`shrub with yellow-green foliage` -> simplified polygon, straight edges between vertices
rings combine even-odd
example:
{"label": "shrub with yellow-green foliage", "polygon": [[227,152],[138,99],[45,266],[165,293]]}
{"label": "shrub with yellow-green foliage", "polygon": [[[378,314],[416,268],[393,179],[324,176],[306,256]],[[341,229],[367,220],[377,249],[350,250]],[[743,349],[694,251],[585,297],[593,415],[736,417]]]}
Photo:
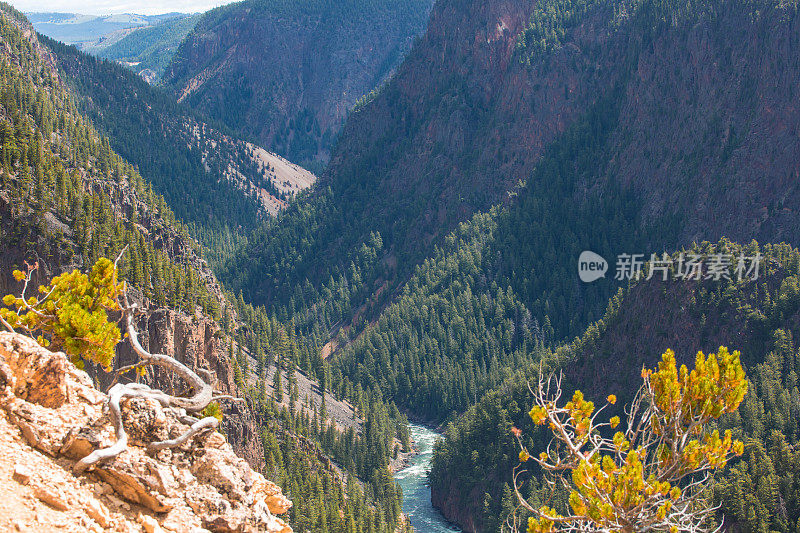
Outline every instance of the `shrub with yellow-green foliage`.
{"label": "shrub with yellow-green foliage", "polygon": [[201,413],[202,417],[215,417],[218,421],[222,421],[223,415],[222,410],[218,402],[211,402]]}
{"label": "shrub with yellow-green foliage", "polygon": [[94,362],[109,370],[115,353],[115,348],[121,337],[120,330],[114,322],[109,321],[108,312],[120,310],[117,298],[124,285],[117,280],[117,270],[113,262],[106,258],[100,258],[94,265],[88,275],[75,270],[54,277],[48,286],[38,286],[38,296],[25,296],[33,273],[38,268],[38,264],[28,267],[27,274],[17,269],[12,273],[17,281],[24,283],[21,296],[7,295],[2,299],[7,308],[0,309],[0,316],[14,329],[23,329],[35,337],[42,346],[62,350],[81,368],[87,359]]}
{"label": "shrub with yellow-green foliage", "polygon": [[[704,495],[710,471],[725,466],[730,456],[743,454],[743,442],[733,439],[729,429],[722,435],[708,426],[715,420],[737,409],[747,393],[748,385],[738,351],[731,352],[721,346],[717,353],[706,356],[698,351],[693,370],[676,366],[675,354],[669,349],[664,353],[656,371],[642,370],[643,385],[628,410],[628,429],[606,436],[621,422],[616,415],[605,422],[599,418],[605,406],[598,409],[577,390],[563,407],[557,405],[561,394],[560,379],[540,380],[535,405],[529,414],[536,425],[549,425],[555,436],[548,448],[533,459],[546,474],[549,485],[564,487],[569,495],[569,510],[559,512],[545,505],[536,509],[520,497],[521,504],[535,515],[528,520],[527,533],[544,533],[556,531],[702,531],[708,526],[712,510]],[[523,445],[520,455],[520,462],[527,462],[531,457]],[[613,405],[617,398],[610,394],[606,402]]]}

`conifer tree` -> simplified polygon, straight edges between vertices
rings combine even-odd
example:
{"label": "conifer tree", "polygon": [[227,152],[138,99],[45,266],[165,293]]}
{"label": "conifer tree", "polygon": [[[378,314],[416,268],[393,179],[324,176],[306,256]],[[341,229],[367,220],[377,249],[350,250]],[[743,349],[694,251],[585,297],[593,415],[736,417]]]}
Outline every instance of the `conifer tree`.
{"label": "conifer tree", "polygon": [[569,509],[558,510],[545,505],[535,508],[520,495],[515,477],[515,490],[521,505],[535,515],[528,520],[527,532],[546,533],[557,531],[616,531],[629,532],[649,530],[671,532],[712,530],[713,506],[707,502],[704,492],[713,470],[723,467],[732,455],[741,456],[744,450],[743,442],[733,439],[729,429],[722,436],[717,429],[709,430],[709,424],[724,414],[735,412],[749,389],[738,353],[721,348],[707,357],[701,352],[697,353],[694,370],[689,371],[685,365],[678,370],[672,350],[665,351],[657,370],[642,370],[644,383],[627,411],[627,427],[608,438],[604,432],[617,429],[621,422],[619,415],[602,422],[600,416],[605,407],[616,404],[616,395],[608,395],[606,406],[596,410],[593,402],[585,400],[580,390],[563,407],[558,405],[562,392],[560,378],[540,379],[534,394],[536,404],[528,413],[535,424],[549,426],[555,436],[546,450],[533,458],[522,443],[520,430],[513,431],[521,443],[519,458],[522,463],[532,460],[545,472],[548,485],[565,489],[569,495]]}

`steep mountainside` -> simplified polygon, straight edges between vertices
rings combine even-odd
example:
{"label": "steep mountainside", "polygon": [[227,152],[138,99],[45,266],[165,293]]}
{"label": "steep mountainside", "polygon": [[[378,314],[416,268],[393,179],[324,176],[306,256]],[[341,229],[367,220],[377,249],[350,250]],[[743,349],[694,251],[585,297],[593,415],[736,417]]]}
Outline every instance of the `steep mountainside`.
{"label": "steep mountainside", "polygon": [[329,157],[331,146],[348,112],[357,100],[380,85],[401,61],[415,37],[424,29],[432,0],[380,0],[365,2],[357,0],[334,1],[321,0],[299,3],[287,0],[249,0],[207,12],[182,44],[164,75],[163,82],[172,89],[176,97],[294,162],[313,168],[323,168]]}
{"label": "steep mountainside", "polygon": [[[642,367],[654,368],[664,350],[673,348],[680,363],[690,363],[698,349],[710,354],[723,345],[741,352],[750,382],[748,395],[737,413],[720,421],[723,428],[732,428],[747,443],[743,460],[732,462],[713,490],[728,531],[795,531],[800,514],[796,490],[800,467],[800,458],[793,446],[799,437],[796,416],[800,409],[800,394],[797,387],[798,352],[796,342],[800,321],[799,276],[800,252],[786,245],[762,246],[753,243],[743,247],[723,241],[713,247],[707,243],[688,251],[705,256],[721,253],[752,255],[760,251],[764,255],[758,279],[685,281],[653,279],[639,282],[613,298],[604,317],[572,344],[552,352],[537,350],[545,372],[563,371],[565,395],[580,388],[589,399],[599,400],[611,393],[618,395],[617,412],[630,400],[638,384]],[[510,427],[522,428],[528,449],[540,452],[548,442],[547,432],[533,425],[528,414],[533,401],[527,385],[538,377],[539,363],[522,368],[447,429],[445,441],[436,449],[431,474],[433,502],[451,519],[463,525],[467,531],[497,531],[516,505],[511,486],[513,469],[518,463],[518,446]],[[550,493],[538,482],[525,481],[522,493],[544,501]]]}
{"label": "steep mountainside", "polygon": [[[587,50],[593,57],[574,56],[575,47],[556,50],[529,67],[521,62],[516,40],[526,25],[534,5],[524,2],[470,2],[442,1],[435,5],[428,30],[389,83],[349,119],[318,195],[290,210],[277,227],[268,227],[253,238],[241,257],[255,258],[253,270],[231,270],[223,276],[258,302],[292,308],[304,323],[322,322],[321,330],[365,315],[369,322],[414,270],[458,223],[508,197],[505,193],[529,178],[544,149],[594,103],[603,100],[603,107],[612,107],[603,98],[623,72],[624,44],[606,49],[595,45]],[[605,191],[572,184],[572,175],[563,188],[552,187],[546,169],[542,169],[546,181],[530,191],[539,206],[542,201],[565,207],[594,193],[603,198]],[[320,296],[342,277],[350,289],[320,321],[321,307],[330,305]],[[571,136],[596,137],[613,126],[602,123],[603,132],[574,129]],[[364,246],[374,249],[378,259],[366,264],[359,251]],[[604,43],[608,32],[598,30],[591,35],[578,35]],[[587,145],[601,161],[606,159],[605,147]],[[526,238],[529,228],[520,228],[512,238]],[[295,288],[307,280],[310,287],[300,292]],[[583,172],[597,174],[603,170],[589,167]],[[349,275],[353,263],[359,276]],[[567,141],[562,150],[576,148]],[[287,250],[285,242],[297,243]]]}
{"label": "steep mountainside", "polygon": [[[211,319],[235,312],[197,248],[161,197],[157,196],[131,165],[115,154],[81,113],[59,75],[55,61],[24,20],[11,23],[13,11],[0,10],[2,37],[1,57],[3,73],[0,125],[3,135],[3,165],[0,186],[0,258],[0,293],[18,293],[21,287],[11,276],[12,269],[35,263],[39,266],[34,282],[42,283],[70,268],[85,269],[101,256],[114,256],[127,244],[128,251],[120,271],[138,290],[151,309],[162,308],[143,321],[144,342],[161,345],[168,353],[196,366],[208,368],[219,375],[221,388],[233,393],[232,368],[226,353],[227,346]],[[232,435],[257,435],[259,430],[249,409],[229,417],[228,428]],[[257,466],[264,461],[258,447],[242,439],[235,442],[238,450]],[[126,357],[120,344],[118,363]],[[164,306],[184,311],[175,313]]]}
{"label": "steep mountainside", "polygon": [[[344,179],[377,191],[376,198],[399,199],[409,228],[401,228],[396,239],[382,232],[385,241],[402,243],[408,234],[427,242],[465,214],[497,201],[519,180],[526,180],[547,145],[596,102],[610,96],[619,109],[604,157],[611,163],[602,180],[616,179],[622,188],[631,188],[643,202],[644,223],[668,214],[686,222],[675,233],[683,241],[726,234],[736,238],[798,238],[798,228],[791,214],[797,203],[797,113],[793,101],[798,88],[794,55],[798,20],[794,4],[730,2],[706,2],[694,5],[671,2],[574,1],[560,3],[563,14],[513,1],[474,2],[454,1],[437,3],[426,36],[410,55],[391,84],[348,124],[332,163],[331,180]],[[364,208],[372,216],[393,215],[387,201]],[[559,37],[550,37],[547,27],[554,28]],[[588,191],[602,184],[584,183]],[[428,201],[422,209],[411,205]]]}
{"label": "steep mountainside", "polygon": [[178,105],[164,92],[147,84],[131,71],[111,62],[97,59],[53,40],[44,40],[55,55],[58,67],[62,69],[77,95],[82,109],[109,139],[111,147],[132,163],[151,181],[156,192],[162,195],[179,218],[191,225],[194,235],[212,250],[210,259],[217,258],[261,218],[276,214],[294,194],[312,185],[316,178],[313,174],[253,144],[232,135],[223,128],[207,124],[205,119],[185,106]]}

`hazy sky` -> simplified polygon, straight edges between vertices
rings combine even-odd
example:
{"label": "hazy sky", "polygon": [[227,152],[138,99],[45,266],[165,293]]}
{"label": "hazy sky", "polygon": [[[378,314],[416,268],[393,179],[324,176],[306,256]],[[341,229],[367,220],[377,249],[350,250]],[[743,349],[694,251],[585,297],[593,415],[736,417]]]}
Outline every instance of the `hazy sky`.
{"label": "hazy sky", "polygon": [[183,12],[202,12],[218,6],[229,3],[233,0],[79,0],[9,0],[11,4],[17,9],[24,12],[48,12],[53,11],[100,15],[120,13],[131,13],[152,15],[178,11]]}

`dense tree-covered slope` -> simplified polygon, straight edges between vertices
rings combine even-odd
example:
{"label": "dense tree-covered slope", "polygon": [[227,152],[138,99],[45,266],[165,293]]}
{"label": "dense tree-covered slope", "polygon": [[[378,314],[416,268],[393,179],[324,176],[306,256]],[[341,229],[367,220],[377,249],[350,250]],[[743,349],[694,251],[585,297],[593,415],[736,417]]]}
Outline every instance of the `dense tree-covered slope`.
{"label": "dense tree-covered slope", "polygon": [[[792,96],[800,89],[795,35],[800,19],[795,6],[770,2],[714,2],[686,5],[676,2],[567,2],[554,9],[536,9],[528,2],[443,0],[434,6],[428,31],[387,85],[350,117],[316,196],[301,199],[278,220],[263,226],[223,273],[223,278],[321,342],[340,347],[367,331],[336,358],[334,366],[364,386],[376,388],[419,415],[439,419],[469,404],[497,379],[506,364],[524,355],[537,335],[558,341],[579,334],[591,320],[599,317],[615,285],[610,279],[583,285],[574,273],[579,253],[590,248],[613,261],[618,253],[661,253],[703,238],[798,242],[798,118]],[[469,225],[446,237],[464,219]]]}
{"label": "dense tree-covered slope", "polygon": [[[345,374],[366,384],[377,382],[385,395],[419,415],[434,420],[442,420],[461,412],[516,367],[528,361],[536,344],[549,344],[577,330],[599,313],[617,285],[612,274],[590,285],[579,282],[576,275],[577,256],[586,248],[610,258],[616,249],[640,249],[644,245],[636,205],[629,196],[612,189],[617,195],[591,193],[579,201],[565,202],[582,193],[585,181],[596,179],[602,166],[602,151],[615,113],[612,106],[601,106],[575,126],[565,138],[552,146],[511,207],[494,209],[463,224],[417,268],[399,295],[355,341],[340,352],[337,362]],[[595,142],[596,150],[587,149]]]}
{"label": "dense tree-covered slope", "polygon": [[[290,208],[280,221],[263,227],[223,276],[255,301],[273,306],[310,330],[317,325],[323,336],[340,324],[359,327],[359,317],[370,321],[418,265],[460,221],[506,197],[506,191],[527,178],[541,152],[541,143],[550,142],[557,131],[566,127],[566,117],[556,118],[552,108],[542,109],[541,127],[531,127],[540,117],[531,115],[529,108],[503,111],[502,94],[519,84],[511,77],[526,72],[513,58],[515,33],[521,29],[528,15],[521,5],[497,2],[466,4],[440,2],[434,8],[429,29],[389,83],[350,117],[328,172],[315,195]],[[544,140],[529,144],[527,134],[510,144],[507,140],[523,130],[547,130]],[[485,29],[500,17],[508,28],[496,34]],[[501,151],[491,143],[499,134],[509,149]],[[253,268],[235,268],[246,256]],[[565,92],[561,86],[552,97],[563,98]],[[545,188],[535,194],[548,194]]]}
{"label": "dense tree-covered slope", "polygon": [[292,0],[249,0],[206,12],[182,44],[165,73],[163,82],[173,90],[176,97],[293,161],[313,169],[322,169],[328,160],[332,144],[347,114],[357,100],[381,84],[400,62],[416,36],[424,30],[432,0],[315,0],[299,3]]}
{"label": "dense tree-covered slope", "polygon": [[[115,152],[86,115],[51,49],[43,45],[22,15],[6,4],[0,4],[0,247],[0,291],[19,294],[20,284],[9,276],[12,269],[37,264],[36,284],[71,268],[84,269],[101,256],[114,257],[127,246],[120,264],[121,275],[144,304],[140,320],[144,344],[180,358],[187,364],[214,371],[220,390],[246,397],[246,404],[235,403],[225,411],[224,428],[234,447],[255,464],[264,466],[296,503],[289,519],[298,530],[390,533],[402,528],[399,518],[401,495],[386,466],[396,446],[409,446],[402,415],[375,396],[354,393],[353,400],[364,428],[336,430],[320,394],[299,398],[295,371],[304,373],[306,386],[331,396],[331,382],[318,354],[295,337],[292,329],[223,292],[209,268],[200,257],[199,248],[164,200],[132,165]],[[266,398],[263,384],[268,370],[276,367],[285,369],[288,406],[277,392]],[[115,363],[117,369],[130,349],[121,342]],[[99,382],[108,383],[113,378],[91,368]],[[154,371],[145,378],[150,383],[165,377]]]}
{"label": "dense tree-covered slope", "polygon": [[[12,23],[14,12],[3,3],[2,110],[0,121],[2,144],[2,195],[4,266],[21,265],[23,260],[41,259],[42,276],[54,275],[59,266],[89,267],[99,256],[116,254],[126,243],[130,248],[130,259],[122,273],[158,303],[193,310],[199,304],[208,314],[219,315],[222,302],[219,289],[212,295],[203,278],[214,277],[199,257],[199,248],[189,239],[187,229],[130,163],[118,156],[80,110],[47,49],[32,35],[24,36],[19,28],[30,31],[24,17]],[[4,289],[8,289],[9,272],[3,271]]]}
{"label": "dense tree-covered slope", "polygon": [[[722,241],[714,246],[705,243],[691,250],[705,256],[721,253],[753,255],[759,251],[764,255],[758,279],[685,281],[653,279],[639,282],[613,298],[604,317],[573,343],[554,352],[540,349],[533,357],[544,362],[544,373],[563,371],[565,394],[581,388],[589,399],[599,400],[612,393],[618,395],[618,409],[631,400],[640,382],[641,367],[654,367],[666,349],[674,349],[680,362],[690,364],[698,349],[710,354],[722,345],[741,351],[750,383],[749,392],[737,413],[721,420],[720,426],[733,429],[747,444],[742,460],[732,462],[713,488],[716,501],[722,505],[720,514],[731,531],[795,531],[800,517],[797,490],[800,473],[800,459],[793,447],[799,438],[796,417],[800,406],[800,394],[797,387],[798,350],[796,343],[800,314],[800,253],[789,245],[741,246]],[[538,378],[539,362],[523,367],[447,429],[445,440],[436,448],[431,475],[434,502],[469,531],[496,531],[516,504],[511,488],[513,467],[518,464],[518,445],[510,430],[513,425],[523,430],[528,447],[538,453],[547,444],[547,432],[533,426],[527,413],[533,402],[527,384]],[[539,484],[526,481],[523,492],[543,502],[550,496]]]}

